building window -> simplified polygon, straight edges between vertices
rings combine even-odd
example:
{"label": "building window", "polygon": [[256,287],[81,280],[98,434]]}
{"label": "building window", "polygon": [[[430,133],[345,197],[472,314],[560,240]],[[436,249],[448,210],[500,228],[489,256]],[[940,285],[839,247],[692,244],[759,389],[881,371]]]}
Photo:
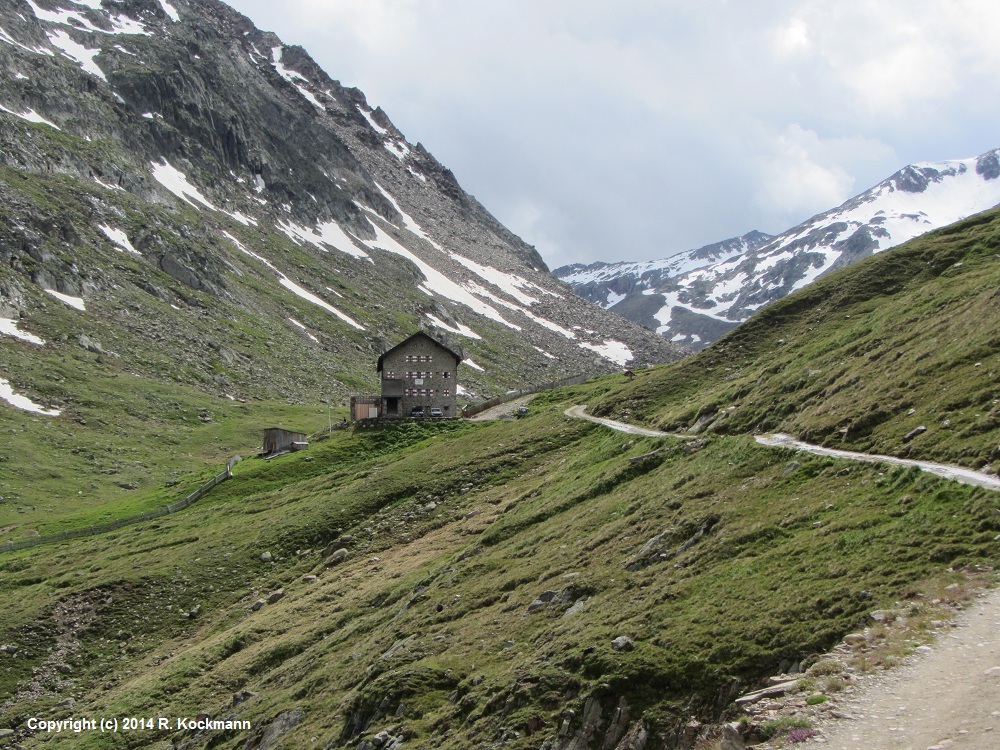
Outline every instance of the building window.
{"label": "building window", "polygon": [[450,397],[451,393],[450,389],[443,389],[442,394],[445,397]]}
{"label": "building window", "polygon": [[428,362],[428,363],[433,361],[431,355],[406,355],[405,360],[407,363],[416,362]]}
{"label": "building window", "polygon": [[383,374],[383,378],[386,379],[395,379],[396,377],[395,372],[391,371],[384,371]]}
{"label": "building window", "polygon": [[441,373],[441,377],[446,379],[450,379],[452,377],[452,373],[449,371],[445,371]]}

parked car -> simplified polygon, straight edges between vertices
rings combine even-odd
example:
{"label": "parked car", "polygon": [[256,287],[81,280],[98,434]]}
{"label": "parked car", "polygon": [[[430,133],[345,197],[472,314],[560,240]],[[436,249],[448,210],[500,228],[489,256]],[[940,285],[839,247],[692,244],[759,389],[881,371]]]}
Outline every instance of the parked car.
{"label": "parked car", "polygon": [[443,410],[439,407],[430,407],[430,417],[435,418],[443,418],[444,414]]}
{"label": "parked car", "polygon": [[424,418],[424,408],[421,406],[416,406],[411,408],[410,415],[411,417],[415,417]]}

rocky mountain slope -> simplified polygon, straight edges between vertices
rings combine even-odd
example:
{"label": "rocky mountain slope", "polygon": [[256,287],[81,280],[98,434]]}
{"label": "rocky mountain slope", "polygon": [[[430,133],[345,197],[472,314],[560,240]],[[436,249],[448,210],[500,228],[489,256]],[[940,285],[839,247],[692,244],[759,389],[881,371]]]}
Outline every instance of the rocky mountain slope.
{"label": "rocky mountain slope", "polygon": [[[62,498],[67,475],[78,476],[82,444],[149,445],[141,427],[157,419],[186,434],[191,421],[212,425],[223,414],[259,426],[282,418],[273,405],[343,404],[349,394],[375,389],[375,359],[384,348],[423,327],[465,355],[460,384],[470,400],[561,377],[677,358],[681,349],[578,298],[551,277],[536,251],[497,222],[428,151],[404,137],[381,109],[372,109],[361,92],[333,81],[301,48],[290,47],[216,0],[11,0],[0,5],[0,348],[0,419],[6,424],[74,425],[59,474],[49,489]],[[30,471],[32,450],[10,449],[7,497],[27,498]],[[200,443],[215,461],[222,451],[252,451],[259,439],[230,433]],[[146,476],[99,475],[92,480],[104,491],[109,482],[152,486]],[[21,445],[40,439],[41,430],[25,426]],[[150,451],[133,462],[151,468]]]}
{"label": "rocky mountain slope", "polygon": [[824,274],[1000,203],[1000,150],[993,150],[976,158],[911,165],[845,203],[772,238],[757,232],[657,261],[564,266],[553,273],[574,287],[579,295],[657,331],[669,339],[700,348],[713,341],[764,306],[808,284]]}
{"label": "rocky mountain slope", "polygon": [[[301,453],[237,464],[234,477],[183,512],[112,533],[0,555],[0,730],[22,747],[268,750],[409,748],[537,750],[650,750],[719,748],[711,724],[744,715],[725,742],[772,736],[783,728],[733,708],[733,700],[781,672],[799,673],[798,703],[850,686],[819,654],[870,625],[857,668],[876,672],[920,641],[884,642],[888,611],[897,627],[929,628],[971,575],[989,579],[1000,554],[1000,494],[909,470],[758,445],[754,431],[779,429],[822,444],[956,463],[995,472],[1000,456],[1000,211],[993,210],[839,270],[774,304],[696,356],[624,377],[618,373],[536,397],[521,420],[406,425],[385,431],[334,432]],[[171,717],[167,723],[55,736],[30,729],[29,718],[67,719],[82,716]],[[680,439],[629,435],[564,415],[568,407],[582,403],[626,421],[698,433]],[[221,723],[177,725],[176,717],[199,717]]]}

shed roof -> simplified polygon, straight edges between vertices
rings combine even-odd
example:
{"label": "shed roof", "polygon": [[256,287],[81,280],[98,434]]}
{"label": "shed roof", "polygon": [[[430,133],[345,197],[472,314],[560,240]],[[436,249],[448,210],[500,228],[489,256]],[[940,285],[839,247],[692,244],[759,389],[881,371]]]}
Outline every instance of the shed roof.
{"label": "shed roof", "polygon": [[421,337],[428,340],[449,355],[454,358],[457,366],[462,360],[461,356],[423,331],[418,331],[384,352],[378,359],[377,364],[377,372],[381,372],[383,368],[383,361],[386,356],[396,350],[405,346],[412,341]]}

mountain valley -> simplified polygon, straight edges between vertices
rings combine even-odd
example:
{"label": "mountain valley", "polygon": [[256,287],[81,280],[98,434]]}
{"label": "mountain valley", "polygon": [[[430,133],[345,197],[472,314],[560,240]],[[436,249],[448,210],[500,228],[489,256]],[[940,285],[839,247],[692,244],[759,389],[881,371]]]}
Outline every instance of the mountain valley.
{"label": "mountain valley", "polygon": [[[0,553],[0,748],[214,750],[730,750],[810,726],[809,713],[846,686],[824,671],[833,648],[864,672],[880,673],[927,640],[944,607],[963,607],[969,589],[994,582],[1000,549],[1000,493],[908,468],[819,455],[757,441],[774,432],[831,448],[953,464],[997,476],[1000,464],[1000,209],[913,218],[903,202],[964,179],[988,205],[1000,177],[988,155],[954,165],[909,167],[873,192],[896,206],[860,199],[777,237],[753,233],[656,263],[574,270],[590,302],[550,275],[537,252],[498,223],[425,148],[406,140],[382,111],[326,75],[310,58],[215,0],[14,0],[0,8],[0,198],[0,543],[72,531],[156,509],[183,498],[241,454],[229,477],[184,510],[108,531]],[[349,395],[378,389],[375,360],[384,349],[418,329],[429,331],[465,358],[458,375],[468,402],[579,374],[593,376],[578,385],[545,389],[499,419],[403,420],[392,426],[341,425]],[[797,680],[798,724],[775,724],[734,704],[782,672]],[[258,458],[262,430],[275,424],[309,432],[308,449]],[[589,413],[670,434],[628,434],[572,416],[584,405]],[[115,720],[111,728],[45,731],[43,723]],[[913,636],[887,647],[887,612]],[[601,306],[667,327],[658,334]]]}

